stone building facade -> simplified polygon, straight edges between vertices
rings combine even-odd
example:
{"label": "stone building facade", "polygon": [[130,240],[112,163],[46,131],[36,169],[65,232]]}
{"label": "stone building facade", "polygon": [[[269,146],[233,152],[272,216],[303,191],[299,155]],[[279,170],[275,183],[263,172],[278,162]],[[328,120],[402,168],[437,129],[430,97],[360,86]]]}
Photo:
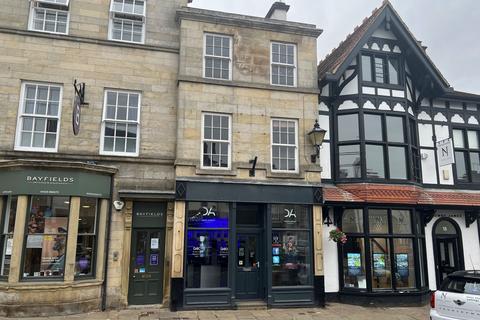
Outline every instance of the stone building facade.
{"label": "stone building facade", "polygon": [[[276,2],[266,18],[248,17],[188,8],[188,0],[145,1],[111,0],[90,1],[60,0],[0,1],[0,137],[0,228],[0,316],[42,315],[124,307],[130,304],[157,304],[191,307],[207,306],[219,301],[222,306],[234,307],[239,299],[256,295],[272,306],[285,297],[291,305],[300,303],[288,295],[289,287],[273,285],[269,273],[288,263],[290,271],[278,276],[309,304],[318,303],[323,287],[323,265],[322,261],[320,168],[310,161],[314,148],[307,139],[317,111],[316,39],[321,31],[310,25],[285,21],[288,6]],[[195,206],[208,209],[208,214],[226,215],[231,235],[207,248],[189,252],[189,216]],[[247,268],[240,256],[235,237],[240,235],[235,224],[240,206],[258,224],[251,225],[258,250],[251,251],[250,271],[263,280],[255,293],[237,290],[235,265]],[[192,290],[182,279],[191,275],[188,270],[202,274],[215,271],[207,255],[218,248],[215,258],[229,264],[227,279],[219,292],[205,300],[198,300],[202,285],[214,280],[194,280],[200,290]],[[275,210],[277,217],[290,217],[290,229],[274,228],[270,217]],[[206,113],[213,136],[220,129],[220,139],[204,141]],[[76,136],[72,130],[75,106],[80,106],[80,130]],[[226,153],[222,139],[224,131],[228,137]],[[296,231],[294,216],[303,221]],[[273,233],[275,241],[272,254],[269,243]],[[203,247],[209,238],[201,234]],[[195,259],[189,270],[189,254]],[[202,198],[209,189],[213,196]],[[202,272],[202,260],[209,261]],[[301,251],[303,258],[292,258]],[[216,197],[220,189],[227,193]]]}

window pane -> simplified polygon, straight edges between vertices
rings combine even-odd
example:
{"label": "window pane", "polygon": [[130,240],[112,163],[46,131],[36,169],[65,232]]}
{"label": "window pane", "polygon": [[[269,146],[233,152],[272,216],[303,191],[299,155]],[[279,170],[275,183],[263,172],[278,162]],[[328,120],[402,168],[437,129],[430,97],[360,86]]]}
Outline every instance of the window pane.
{"label": "window pane", "polygon": [[366,275],[365,258],[365,250],[364,239],[360,238],[349,238],[346,244],[342,245],[343,257],[343,264],[344,284],[345,288],[351,288],[366,289],[367,287]]}
{"label": "window pane", "polygon": [[442,221],[438,222],[435,228],[435,234],[440,235],[456,235],[457,233],[457,231],[454,225],[449,221],[445,220],[440,220]]}
{"label": "window pane", "polygon": [[393,233],[396,234],[412,234],[411,212],[407,210],[392,210],[392,221]]}
{"label": "window pane", "polygon": [[462,130],[453,130],[454,146],[454,147],[459,148],[465,148],[465,146],[463,132]]}
{"label": "window pane", "polygon": [[188,205],[188,228],[228,228],[228,223],[229,205],[225,203],[203,202],[190,202]]}
{"label": "window pane", "polygon": [[397,59],[389,58],[388,64],[389,70],[389,83],[394,85],[398,85],[400,83],[399,74],[399,62]]}
{"label": "window pane", "polygon": [[80,208],[79,220],[78,231],[79,234],[89,233],[91,234],[96,232],[95,227],[96,223],[97,205],[97,199],[93,198],[89,198],[81,197]]}
{"label": "window pane", "polygon": [[384,59],[382,58],[374,58],[375,64],[375,82],[380,83],[385,83],[384,72]]}
{"label": "window pane", "polygon": [[389,147],[388,149],[389,157],[389,161],[390,179],[407,179],[406,156],[404,147]]}
{"label": "window pane", "polygon": [[480,182],[480,154],[478,153],[471,152],[470,154],[470,158],[471,174],[472,182]]}
{"label": "window pane", "polygon": [[64,272],[66,241],[68,226],[68,219],[70,207],[70,198],[66,197],[57,197],[35,196],[31,198],[30,211],[27,226],[28,234],[25,243],[25,249],[23,277],[42,277],[63,276]]}
{"label": "window pane", "polygon": [[383,140],[382,127],[382,120],[380,115],[365,114],[364,117],[365,136],[365,140],[381,141]]}
{"label": "window pane", "polygon": [[372,290],[375,291],[385,289],[392,289],[392,284],[390,255],[390,251],[388,239],[380,238],[372,238],[371,241],[372,265]]}
{"label": "window pane", "polygon": [[384,157],[383,150],[384,150],[383,146],[371,145],[366,145],[366,160],[367,178],[385,178]]}
{"label": "window pane", "polygon": [[300,229],[308,229],[310,225],[311,216],[309,208],[306,206],[294,205],[272,205],[271,209],[272,221],[272,228]]}
{"label": "window pane", "polygon": [[403,118],[401,117],[395,117],[387,116],[387,138],[389,142],[397,142],[401,143],[405,142],[404,128],[403,123]]}
{"label": "window pane", "polygon": [[463,181],[468,181],[468,176],[466,168],[466,164],[465,153],[463,152],[457,152],[459,151],[455,152],[455,163],[457,179]]}
{"label": "window pane", "polygon": [[338,140],[340,141],[359,140],[359,133],[358,114],[349,114],[347,115],[338,115],[338,129],[337,131],[338,135]]}
{"label": "window pane", "polygon": [[339,146],[339,178],[361,178],[361,170],[360,145],[348,145],[346,146]]}
{"label": "window pane", "polygon": [[311,276],[311,246],[310,233],[302,231],[286,231],[272,230],[272,286],[291,286],[308,285],[312,283]]}
{"label": "window pane", "polygon": [[364,229],[363,228],[363,210],[361,209],[347,209],[343,211],[342,222],[342,231],[346,233],[363,233]]}
{"label": "window pane", "polygon": [[387,210],[377,209],[370,209],[368,210],[369,220],[369,229],[370,233],[382,234],[386,234],[389,233],[388,226],[388,214]]}
{"label": "window pane", "polygon": [[467,131],[468,137],[468,141],[469,149],[479,149],[479,145],[477,131]]}
{"label": "window pane", "polygon": [[[420,285],[422,288],[426,286],[426,272],[425,268],[424,251],[423,247],[424,249],[423,242],[424,244],[424,239],[419,239],[418,242],[418,248],[419,264],[420,284]],[[424,229],[423,226],[422,229]]]}
{"label": "window pane", "polygon": [[395,268],[396,288],[416,288],[415,279],[415,267],[413,247],[413,239],[394,239],[394,256]]}
{"label": "window pane", "polygon": [[94,252],[96,244],[94,235],[78,235],[77,240],[77,244],[75,264],[75,276],[89,276],[93,275]]}
{"label": "window pane", "polygon": [[441,290],[446,292],[450,292],[458,294],[480,295],[480,282],[478,279],[468,278],[460,278],[449,277],[442,285]]}
{"label": "window pane", "polygon": [[0,276],[8,276],[9,274],[11,258],[13,246],[13,234],[15,222],[17,205],[17,198],[18,197],[14,196],[7,199],[6,204],[2,213],[3,219],[3,229],[0,233],[0,245],[1,255]]}
{"label": "window pane", "polygon": [[362,77],[363,81],[372,81],[372,74],[371,57],[369,56],[362,56]]}

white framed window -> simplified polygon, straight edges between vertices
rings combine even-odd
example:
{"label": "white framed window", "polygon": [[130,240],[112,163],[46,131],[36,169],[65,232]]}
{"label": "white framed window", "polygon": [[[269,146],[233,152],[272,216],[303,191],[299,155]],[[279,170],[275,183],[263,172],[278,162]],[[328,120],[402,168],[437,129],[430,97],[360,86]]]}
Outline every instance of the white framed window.
{"label": "white framed window", "polygon": [[286,86],[295,87],[297,80],[297,49],[295,44],[282,43],[276,42],[271,42],[271,84],[274,85]]}
{"label": "white framed window", "polygon": [[108,88],[105,92],[100,149],[100,154],[107,155],[130,156],[138,156],[139,152],[140,134],[140,118],[141,94],[137,92],[113,90]]}
{"label": "white framed window", "polygon": [[109,39],[111,40],[138,43],[144,43],[145,39],[146,2],[145,0],[112,0],[110,8]]}
{"label": "white framed window", "polygon": [[298,124],[297,120],[283,119],[272,119],[271,146],[271,170],[277,172],[287,172],[294,173],[298,172]]}
{"label": "white framed window", "polygon": [[228,80],[232,80],[232,37],[224,35],[212,34],[204,34],[204,77],[213,79]]}
{"label": "white framed window", "polygon": [[59,135],[62,94],[62,88],[60,85],[41,83],[24,82],[22,85],[18,116],[16,137],[15,150],[28,151],[57,152]]}
{"label": "white framed window", "polygon": [[206,169],[220,169],[229,170],[231,166],[231,116],[225,114],[203,113],[202,118],[202,125],[201,164],[201,168]]}
{"label": "white framed window", "polygon": [[29,30],[51,33],[62,34],[68,34],[69,20],[69,0],[31,0],[31,6],[29,24]]}

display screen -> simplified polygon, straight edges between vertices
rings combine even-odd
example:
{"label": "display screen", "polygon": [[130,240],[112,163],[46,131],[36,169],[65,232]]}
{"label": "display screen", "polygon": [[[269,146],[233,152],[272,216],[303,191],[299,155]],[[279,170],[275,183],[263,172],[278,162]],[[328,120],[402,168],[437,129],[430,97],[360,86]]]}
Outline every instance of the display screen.
{"label": "display screen", "polygon": [[348,267],[348,275],[351,276],[357,276],[362,274],[361,265],[361,254],[359,253],[347,253]]}

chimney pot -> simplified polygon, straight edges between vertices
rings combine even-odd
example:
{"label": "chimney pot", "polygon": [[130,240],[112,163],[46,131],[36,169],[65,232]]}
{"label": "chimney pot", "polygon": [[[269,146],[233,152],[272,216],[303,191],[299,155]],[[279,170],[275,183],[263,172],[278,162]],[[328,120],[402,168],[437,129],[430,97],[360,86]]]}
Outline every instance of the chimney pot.
{"label": "chimney pot", "polygon": [[287,13],[290,7],[290,6],[281,1],[277,1],[272,4],[272,5],[269,11],[266,16],[267,19],[273,19],[286,21],[287,19]]}

